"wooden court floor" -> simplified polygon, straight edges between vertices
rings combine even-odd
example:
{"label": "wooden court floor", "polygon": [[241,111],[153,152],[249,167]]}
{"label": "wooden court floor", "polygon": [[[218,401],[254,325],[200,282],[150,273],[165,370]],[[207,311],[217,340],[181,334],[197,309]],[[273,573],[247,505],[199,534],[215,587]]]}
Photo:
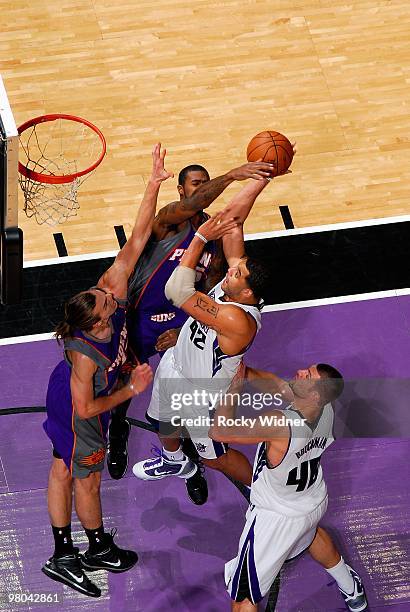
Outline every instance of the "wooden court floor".
{"label": "wooden court floor", "polygon": [[[40,226],[20,213],[20,223],[25,235],[25,260],[57,256],[52,234],[62,230],[70,255],[116,249],[117,243],[112,226],[122,224],[129,233],[150,169],[151,144],[159,140],[168,147],[168,167],[176,172],[187,163],[202,163],[214,177],[245,161],[246,142],[256,133],[268,128],[280,131],[299,144],[291,175],[276,179],[258,201],[245,229],[251,233],[283,228],[278,205],[289,205],[296,227],[408,214],[410,197],[410,12],[407,0],[125,0],[118,2],[103,0],[34,0],[0,0],[0,68],[18,124],[38,114],[57,112],[78,114],[97,124],[107,137],[108,153],[102,165],[81,189],[79,216],[56,228]],[[176,199],[175,179],[162,187],[160,205]],[[230,187],[213,208],[221,207],[239,186]]]}

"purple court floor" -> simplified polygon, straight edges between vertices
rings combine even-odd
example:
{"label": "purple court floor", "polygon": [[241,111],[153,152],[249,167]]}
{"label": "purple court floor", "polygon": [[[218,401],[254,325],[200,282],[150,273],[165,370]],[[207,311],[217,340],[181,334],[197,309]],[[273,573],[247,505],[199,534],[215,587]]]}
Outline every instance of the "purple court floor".
{"label": "purple court floor", "polygon": [[[285,375],[292,375],[296,369],[320,362],[328,362],[340,369],[351,384],[337,411],[336,431],[340,437],[324,456],[323,465],[329,491],[330,505],[323,524],[332,532],[348,562],[361,574],[366,585],[371,610],[404,612],[410,610],[409,561],[409,494],[408,459],[410,448],[406,388],[410,358],[410,297],[403,296],[263,314],[263,328],[247,358],[247,363]],[[122,481],[112,481],[105,472],[102,490],[105,528],[118,527],[117,544],[137,549],[141,560],[134,570],[117,576],[98,571],[92,576],[104,592],[99,600],[90,599],[47,579],[39,569],[53,549],[46,507],[46,486],[51,451],[41,426],[43,414],[1,416],[0,461],[0,610],[91,610],[131,612],[155,612],[173,610],[180,612],[222,612],[231,609],[223,584],[223,563],[235,555],[247,504],[235,487],[221,475],[207,470],[210,493],[209,503],[197,508],[187,500],[182,480],[169,478],[157,483],[142,483],[129,474]],[[43,405],[48,377],[62,353],[53,340],[0,346],[0,408]],[[346,609],[330,577],[306,555],[284,567],[277,612],[334,612]],[[57,593],[63,604],[8,605],[4,596],[9,592]],[[130,448],[131,462],[149,455],[153,435],[133,427]],[[85,535],[73,514],[73,537],[83,550],[86,546]],[[143,419],[147,399],[138,398],[129,415]],[[249,457],[254,449],[246,447]]]}

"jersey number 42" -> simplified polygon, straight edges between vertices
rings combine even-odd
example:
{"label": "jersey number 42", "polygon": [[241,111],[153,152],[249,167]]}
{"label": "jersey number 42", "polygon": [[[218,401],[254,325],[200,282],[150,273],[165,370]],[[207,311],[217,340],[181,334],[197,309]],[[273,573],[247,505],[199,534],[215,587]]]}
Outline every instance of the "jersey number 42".
{"label": "jersey number 42", "polygon": [[191,323],[190,328],[191,332],[190,336],[190,340],[192,341],[195,346],[201,350],[203,350],[205,346],[206,336],[205,332],[201,329],[197,321],[195,320]]}

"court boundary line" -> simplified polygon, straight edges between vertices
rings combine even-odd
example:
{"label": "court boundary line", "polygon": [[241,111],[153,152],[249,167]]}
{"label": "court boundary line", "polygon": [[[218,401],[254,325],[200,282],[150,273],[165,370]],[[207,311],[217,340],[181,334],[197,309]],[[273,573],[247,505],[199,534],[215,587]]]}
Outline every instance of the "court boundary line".
{"label": "court boundary line", "polygon": [[[301,301],[270,305],[264,307],[262,314],[266,313],[324,306],[375,300],[377,299],[394,298],[410,295],[410,288],[402,288],[404,289],[387,290],[368,293],[355,294],[342,296],[323,298]],[[46,333],[27,335],[23,336],[11,337],[0,339],[0,347],[2,346],[54,339],[54,332],[46,332]]]}
{"label": "court boundary line", "polygon": [[93,260],[98,259],[110,258],[111,257],[115,258],[119,251],[120,250],[105,251],[94,253],[85,254],[52,258],[36,260],[32,260],[24,262],[23,268],[29,268],[36,267],[59,264],[71,263],[76,262]]}
{"label": "court boundary line", "polygon": [[404,289],[386,290],[373,292],[323,298],[318,298],[310,300],[303,300],[295,302],[268,305],[263,308],[262,313],[308,308],[346,303],[351,303],[363,301],[369,301],[379,299],[400,297],[403,296],[410,295],[410,288],[402,288]]}
{"label": "court boundary line", "polygon": [[346,229],[354,229],[364,227],[369,227],[381,225],[385,225],[410,221],[410,215],[399,215],[399,216],[371,219],[359,221],[345,222],[313,226],[309,226],[301,228],[277,230],[267,232],[263,232],[245,235],[245,240],[256,240],[268,238],[292,236],[341,230]]}
{"label": "court boundary line", "polygon": [[[344,222],[332,224],[290,229],[276,230],[268,232],[245,234],[245,241],[253,240],[300,235],[347,229],[385,225],[392,223],[410,222],[410,215],[400,215],[402,216],[388,217],[350,222]],[[22,267],[27,268],[42,266],[97,259],[101,259],[109,257],[115,257],[120,249],[116,250],[85,254],[25,261]]]}

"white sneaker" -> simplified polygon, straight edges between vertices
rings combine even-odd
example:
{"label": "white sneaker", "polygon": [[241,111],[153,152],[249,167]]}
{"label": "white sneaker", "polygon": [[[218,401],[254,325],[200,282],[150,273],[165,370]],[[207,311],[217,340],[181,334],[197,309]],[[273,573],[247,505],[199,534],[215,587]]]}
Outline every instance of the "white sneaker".
{"label": "white sneaker", "polygon": [[346,565],[353,579],[354,583],[354,589],[352,594],[347,593],[339,587],[338,587],[341,594],[344,600],[346,605],[351,612],[361,612],[367,608],[368,604],[366,597],[364,588],[361,580],[357,573],[348,565]]}
{"label": "white sneaker", "polygon": [[164,456],[163,451],[154,445],[152,448],[153,458],[144,460],[139,462],[134,465],[132,470],[135,476],[143,480],[158,480],[170,476],[177,476],[186,479],[194,475],[197,470],[197,465],[184,455],[183,459],[179,460],[171,460]]}

